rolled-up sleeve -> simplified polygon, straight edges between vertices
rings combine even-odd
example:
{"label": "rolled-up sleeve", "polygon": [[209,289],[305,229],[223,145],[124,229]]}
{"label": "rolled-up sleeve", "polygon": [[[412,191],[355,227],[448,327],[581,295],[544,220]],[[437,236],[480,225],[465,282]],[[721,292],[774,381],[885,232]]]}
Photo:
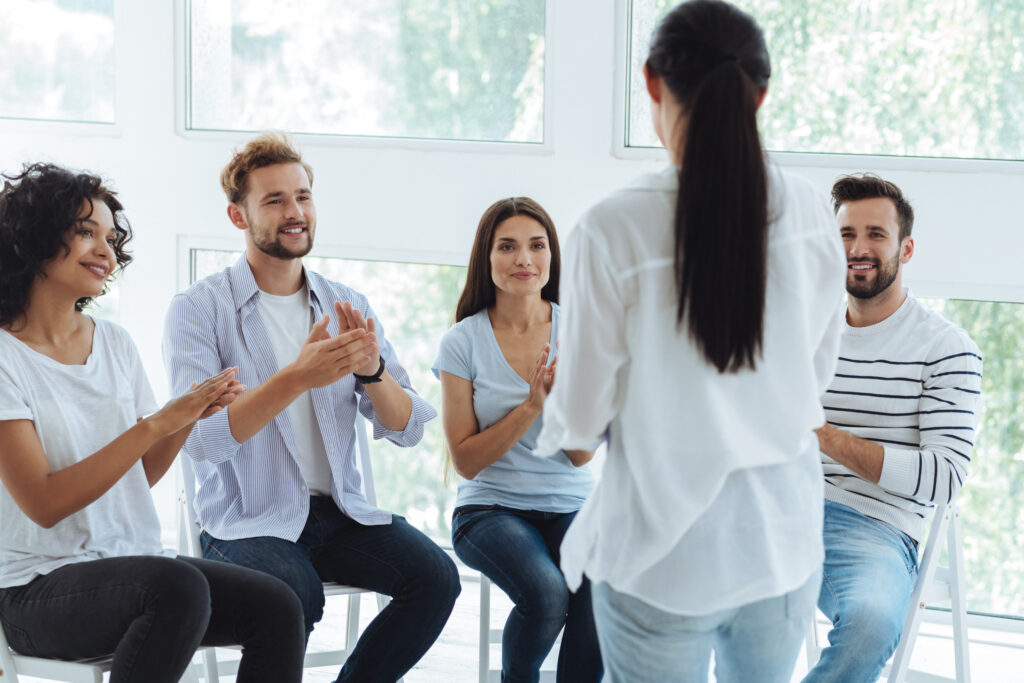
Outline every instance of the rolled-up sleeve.
{"label": "rolled-up sleeve", "polygon": [[[431,406],[413,389],[407,372],[401,364],[393,347],[386,338],[383,326],[372,309],[368,307],[365,315],[367,319],[374,318],[377,336],[381,341],[380,354],[384,359],[387,372],[402,388],[410,398],[412,405],[409,418],[405,426],[401,431],[391,430],[380,423],[375,414],[371,400],[359,400],[359,409],[365,418],[370,421],[373,427],[373,439],[385,438],[401,447],[415,446],[422,438],[425,424],[437,416],[436,410]],[[356,390],[361,399],[368,396],[361,383],[356,382]]]}
{"label": "rolled-up sleeve", "polygon": [[[172,395],[178,396],[189,390],[193,383],[201,382],[224,369],[217,346],[216,328],[210,319],[189,297],[179,294],[173,298],[169,308],[164,328],[163,355]],[[230,459],[238,453],[241,444],[232,437],[227,410],[221,410],[211,416],[197,422],[183,448],[192,459],[216,464]]]}

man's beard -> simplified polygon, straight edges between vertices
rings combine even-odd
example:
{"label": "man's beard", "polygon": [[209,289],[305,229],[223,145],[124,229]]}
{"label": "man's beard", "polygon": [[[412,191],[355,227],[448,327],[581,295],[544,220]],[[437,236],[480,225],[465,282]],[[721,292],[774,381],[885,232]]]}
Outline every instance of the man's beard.
{"label": "man's beard", "polygon": [[250,229],[254,245],[262,252],[271,257],[286,260],[304,257],[312,250],[313,242],[311,226],[307,224],[301,224],[305,229],[308,237],[306,246],[296,251],[288,249],[280,240],[280,230],[298,226],[294,224],[283,226],[273,233],[273,239],[264,239],[261,235],[261,231]]}
{"label": "man's beard", "polygon": [[858,262],[869,262],[876,266],[876,276],[873,283],[856,281],[856,271],[849,271],[846,288],[849,294],[859,299],[871,299],[886,290],[895,280],[899,271],[899,252],[893,258],[884,264],[878,259],[865,260],[860,258]]}

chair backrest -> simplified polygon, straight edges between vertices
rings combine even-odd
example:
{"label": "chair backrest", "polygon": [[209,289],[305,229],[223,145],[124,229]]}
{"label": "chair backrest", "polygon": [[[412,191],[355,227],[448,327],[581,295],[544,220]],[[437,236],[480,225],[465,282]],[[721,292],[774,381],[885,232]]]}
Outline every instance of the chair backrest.
{"label": "chair backrest", "polygon": [[[178,550],[179,554],[197,557],[202,557],[199,535],[201,529],[197,518],[195,506],[196,492],[196,479],[191,460],[188,455],[182,452],[179,456],[181,480],[178,487],[179,493],[179,535]],[[361,476],[361,483],[364,495],[371,505],[376,506],[376,499],[365,419],[357,412],[354,425],[356,436],[357,466]]]}

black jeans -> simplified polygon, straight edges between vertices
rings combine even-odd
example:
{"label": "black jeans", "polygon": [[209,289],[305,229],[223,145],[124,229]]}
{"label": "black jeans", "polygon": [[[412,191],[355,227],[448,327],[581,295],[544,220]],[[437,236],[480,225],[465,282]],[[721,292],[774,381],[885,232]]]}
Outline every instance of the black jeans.
{"label": "black jeans", "polygon": [[338,683],[384,683],[397,680],[413,667],[437,639],[451,613],[461,588],[456,565],[441,548],[397,514],[388,525],[365,526],[344,515],[329,497],[312,497],[308,519],[297,543],[269,536],[223,541],[204,532],[200,535],[204,557],[260,570],[280,578],[292,588],[303,606],[307,632],[323,616],[324,603],[323,580],[369,589],[393,599],[368,625],[339,673]]}
{"label": "black jeans", "polygon": [[199,645],[242,645],[244,649],[237,680],[250,682],[301,682],[304,651],[304,633],[301,604],[285,583],[264,573],[207,560],[185,557],[129,556],[66,565],[23,586],[0,589],[0,620],[12,648],[21,654],[58,659],[80,659],[114,654],[110,683],[175,683],[180,679]]}

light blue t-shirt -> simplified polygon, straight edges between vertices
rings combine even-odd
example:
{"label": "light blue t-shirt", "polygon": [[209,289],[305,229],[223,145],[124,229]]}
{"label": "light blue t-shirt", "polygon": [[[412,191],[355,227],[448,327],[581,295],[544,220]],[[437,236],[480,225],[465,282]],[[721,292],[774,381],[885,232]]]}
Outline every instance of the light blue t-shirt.
{"label": "light blue t-shirt", "polygon": [[[540,416],[519,441],[498,460],[480,472],[474,479],[463,481],[458,487],[457,506],[496,504],[516,509],[564,513],[579,510],[593,486],[593,476],[588,465],[576,468],[562,450],[552,457],[539,457],[532,454],[543,423]],[[495,337],[486,308],[454,325],[442,338],[438,356],[432,369],[435,376],[444,371],[472,382],[474,410],[481,432],[498,422],[529,396],[529,384],[519,376],[506,360]],[[555,347],[559,315],[558,304],[552,304],[551,346]]]}

